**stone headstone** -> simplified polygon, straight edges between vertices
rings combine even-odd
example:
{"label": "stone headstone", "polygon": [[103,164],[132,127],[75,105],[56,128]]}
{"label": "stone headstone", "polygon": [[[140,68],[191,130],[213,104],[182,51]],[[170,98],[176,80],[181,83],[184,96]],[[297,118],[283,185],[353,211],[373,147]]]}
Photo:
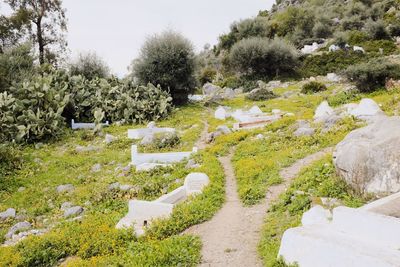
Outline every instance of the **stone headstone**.
{"label": "stone headstone", "polygon": [[109,144],[117,140],[118,139],[114,136],[110,134],[106,134],[105,137],[105,143],[108,144]]}
{"label": "stone headstone", "polygon": [[187,194],[189,195],[193,194],[200,193],[202,192],[203,188],[209,184],[209,178],[206,174],[202,173],[190,173],[185,179],[184,185],[186,189]]}

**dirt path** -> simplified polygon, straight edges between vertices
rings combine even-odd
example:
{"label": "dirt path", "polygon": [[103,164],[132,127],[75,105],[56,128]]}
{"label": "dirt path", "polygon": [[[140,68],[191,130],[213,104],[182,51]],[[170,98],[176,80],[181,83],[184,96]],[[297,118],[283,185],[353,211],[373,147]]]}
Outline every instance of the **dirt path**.
{"label": "dirt path", "polygon": [[241,202],[237,193],[237,187],[233,168],[231,162],[233,151],[227,156],[219,159],[223,166],[226,178],[226,202],[220,211],[209,221],[199,225],[193,226],[184,233],[190,234],[199,235],[203,241],[202,254],[202,261],[199,266],[228,266],[233,267],[262,266],[262,262],[257,253],[257,247],[261,235],[260,231],[267,211],[272,200],[279,196],[286,189],[290,182],[299,172],[302,168],[323,157],[333,149],[329,148],[316,153],[296,162],[295,164],[281,171],[281,175],[284,180],[282,184],[270,187],[265,199],[259,204],[251,207],[244,207]]}
{"label": "dirt path", "polygon": [[195,147],[197,147],[199,149],[203,149],[207,146],[206,141],[208,133],[209,125],[206,119],[203,121],[204,127],[197,142],[195,143]]}

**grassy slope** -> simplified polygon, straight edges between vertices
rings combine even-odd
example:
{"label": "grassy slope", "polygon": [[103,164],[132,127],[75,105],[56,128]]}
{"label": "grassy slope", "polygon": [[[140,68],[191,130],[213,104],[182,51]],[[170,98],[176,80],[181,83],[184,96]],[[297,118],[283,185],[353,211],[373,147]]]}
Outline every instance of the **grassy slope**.
{"label": "grassy slope", "polygon": [[[130,161],[130,146],[133,142],[125,137],[128,126],[111,127],[104,130],[120,138],[117,142],[105,146],[102,138],[92,138],[83,132],[69,133],[61,140],[38,149],[27,147],[23,149],[24,168],[15,175],[6,179],[8,185],[0,190],[0,211],[13,206],[19,213],[24,212],[26,219],[38,229],[62,221],[52,231],[40,237],[28,238],[15,247],[0,249],[0,265],[20,266],[39,265],[46,266],[55,264],[61,257],[76,256],[69,262],[70,266],[108,266],[116,265],[147,266],[192,266],[199,262],[201,243],[198,238],[179,234],[188,227],[209,219],[221,206],[224,200],[224,182],[223,171],[216,157],[225,154],[233,146],[238,146],[233,161],[238,181],[240,197],[246,205],[254,204],[263,197],[269,185],[280,182],[279,170],[298,159],[338,142],[357,124],[351,119],[344,120],[335,131],[323,134],[318,130],[315,136],[296,138],[292,136],[293,125],[297,119],[310,119],[317,105],[324,99],[337,105],[364,97],[373,97],[389,115],[395,114],[400,102],[398,92],[388,93],[383,91],[368,95],[331,94],[338,87],[330,87],[328,91],[319,94],[254,102],[239,98],[227,101],[223,104],[236,108],[252,107],[255,103],[264,111],[268,112],[275,108],[294,113],[295,117],[285,118],[262,129],[237,132],[219,137],[213,145],[195,157],[203,166],[197,170],[208,173],[212,182],[205,192],[191,201],[180,204],[175,210],[171,218],[154,223],[146,237],[137,239],[127,232],[114,230],[115,224],[127,211],[127,200],[134,198],[152,200],[180,186],[189,170],[185,169],[185,162],[171,169],[154,171],[147,174],[132,173],[123,177],[114,169],[120,164],[125,167]],[[274,265],[281,234],[290,226],[297,225],[302,212],[309,207],[309,201],[304,199],[297,203],[277,201],[279,207],[268,213],[260,251],[268,267]],[[207,120],[212,131],[223,122],[214,119],[213,114],[200,105],[190,105],[174,112],[168,120],[160,122],[161,126],[178,128],[182,142],[171,150],[190,150],[203,128],[202,120]],[[338,187],[330,169],[326,171],[320,162],[298,179],[319,179],[323,173],[329,182],[326,196],[332,193],[328,190],[336,187],[340,189],[341,198],[354,199],[344,187]],[[84,206],[87,201],[92,202],[86,207],[86,215],[83,222],[63,222],[60,206],[65,200]],[[108,184],[117,182],[136,185],[136,190],[128,193],[108,191]],[[55,186],[71,182],[77,188],[73,193],[62,195],[56,193]],[[78,154],[74,151],[77,144],[100,146],[101,151]],[[16,221],[0,222],[0,237]],[[287,88],[279,88],[276,93],[282,94],[288,91],[299,91],[300,86],[295,84]],[[308,182],[309,187],[299,189],[319,192],[320,184]],[[91,167],[97,163],[102,163],[102,172],[92,174]],[[253,138],[261,132],[267,139],[261,141]],[[19,186],[27,187],[24,192],[16,192]],[[227,125],[233,124],[233,120],[227,120]],[[330,163],[327,158],[323,164]]]}

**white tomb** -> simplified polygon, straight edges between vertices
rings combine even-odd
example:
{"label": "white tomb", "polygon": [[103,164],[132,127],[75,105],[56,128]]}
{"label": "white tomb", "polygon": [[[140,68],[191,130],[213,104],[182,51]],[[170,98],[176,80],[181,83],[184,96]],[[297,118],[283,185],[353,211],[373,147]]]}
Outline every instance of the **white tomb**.
{"label": "white tomb", "polygon": [[[324,212],[318,211],[319,218],[312,220],[302,220],[304,226],[288,229],[283,236],[279,252],[279,256],[283,257],[286,263],[291,264],[296,263],[301,267],[334,266],[341,266],[362,267],[366,266],[383,267],[400,267],[400,193],[388,197],[371,203],[357,209],[342,207],[334,208],[333,213],[332,220],[320,218]],[[329,210],[324,213],[329,215]]]}
{"label": "white tomb", "polygon": [[198,152],[198,147],[193,147],[193,150],[189,152],[178,152],[156,153],[138,153],[138,149],[136,145],[132,145],[131,150],[132,165],[136,166],[136,171],[143,171],[152,169],[158,166],[167,166],[172,163],[176,163],[190,157],[194,153]]}
{"label": "white tomb", "polygon": [[[71,127],[73,130],[82,129],[94,129],[96,125],[95,123],[75,123],[74,119],[72,119],[71,122]],[[109,122],[107,121],[101,125],[104,127],[109,126]]]}
{"label": "white tomb", "polygon": [[147,201],[133,200],[129,201],[129,211],[127,215],[119,221],[116,227],[117,229],[128,228],[134,228],[136,235],[143,235],[147,226],[149,226],[153,220],[163,218],[169,217],[172,213],[174,205],[185,201],[189,196],[201,193],[204,188],[209,184],[209,177],[203,173],[190,173],[185,179],[184,185],[167,194],[162,196],[156,200],[151,202]]}
{"label": "white tomb", "polygon": [[137,139],[135,140],[141,139],[148,135],[160,133],[175,133],[176,130],[173,128],[160,128],[156,127],[154,122],[150,122],[147,127],[148,128],[133,129],[129,129],[128,132],[128,138],[131,139]]}

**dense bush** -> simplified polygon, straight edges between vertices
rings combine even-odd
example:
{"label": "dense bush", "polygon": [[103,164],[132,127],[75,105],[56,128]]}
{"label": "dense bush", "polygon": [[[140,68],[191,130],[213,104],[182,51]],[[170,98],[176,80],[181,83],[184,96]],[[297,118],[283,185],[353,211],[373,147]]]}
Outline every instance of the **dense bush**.
{"label": "dense bush", "polygon": [[29,79],[33,75],[34,71],[34,59],[29,45],[21,45],[6,51],[4,53],[0,53],[0,92],[4,92],[14,83],[22,81],[25,79]]}
{"label": "dense bush", "polygon": [[272,77],[293,72],[298,62],[297,59],[298,57],[296,49],[292,46],[280,39],[254,38],[243,40],[234,45],[231,50],[229,63],[232,68],[247,76],[255,78]]}
{"label": "dense bush", "polygon": [[78,57],[75,62],[72,62],[69,66],[69,71],[72,76],[77,75],[81,75],[87,79],[102,78],[107,78],[110,74],[110,70],[106,63],[94,52],[92,53],[81,53]]}
{"label": "dense bush", "polygon": [[364,54],[360,53],[356,53],[352,51],[338,51],[331,53],[325,53],[318,55],[310,55],[303,58],[301,66],[299,69],[299,71],[303,77],[307,77],[321,75],[325,75],[332,72],[339,72],[345,69],[349,66],[354,64],[368,60],[368,56]]}
{"label": "dense bush", "polygon": [[36,77],[30,81],[21,83],[10,88],[8,92],[4,92],[0,94],[0,128],[2,129],[0,133],[0,140],[4,141],[31,142],[57,137],[62,133],[62,128],[64,125],[64,119],[62,115],[65,106],[69,100],[69,95],[67,91],[67,84],[64,82],[53,82],[53,75],[44,75]]}
{"label": "dense bush", "polygon": [[217,72],[214,68],[210,67],[203,68],[200,74],[199,80],[201,85],[203,85],[207,83],[212,83],[217,74]]}
{"label": "dense bush", "polygon": [[261,82],[258,82],[258,88],[257,88],[253,90],[248,94],[247,94],[246,98],[253,101],[260,101],[272,99],[277,97],[271,89],[267,87],[265,83]]}
{"label": "dense bush", "polygon": [[305,94],[308,94],[315,93],[327,90],[327,87],[323,83],[315,81],[311,81],[303,85],[302,88],[301,92]]}
{"label": "dense bush", "polygon": [[384,86],[386,81],[390,78],[396,79],[400,78],[400,65],[393,63],[387,61],[389,60],[381,59],[376,59],[369,62],[365,63],[358,64],[350,67],[345,71],[347,78],[355,83],[358,89],[362,92],[369,92]]}
{"label": "dense bush", "polygon": [[155,85],[160,85],[163,90],[169,90],[175,104],[180,104],[188,102],[188,94],[193,92],[196,83],[194,78],[195,62],[193,48],[192,44],[180,34],[168,31],[158,35],[153,36],[147,39],[141,50],[139,58],[134,61],[132,66],[133,74],[142,84],[151,83]]}
{"label": "dense bush", "polygon": [[9,183],[5,180],[7,176],[13,173],[21,167],[22,163],[22,159],[20,151],[12,145],[4,144],[0,144],[0,191],[9,189],[10,187]]}

